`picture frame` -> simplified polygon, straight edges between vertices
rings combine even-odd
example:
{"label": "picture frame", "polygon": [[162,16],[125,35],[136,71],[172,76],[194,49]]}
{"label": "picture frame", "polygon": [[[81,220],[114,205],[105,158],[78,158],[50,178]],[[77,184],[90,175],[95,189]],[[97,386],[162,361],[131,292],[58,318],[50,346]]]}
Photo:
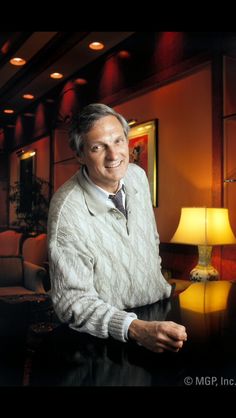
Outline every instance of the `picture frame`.
{"label": "picture frame", "polygon": [[20,203],[19,207],[21,212],[30,213],[32,210],[33,198],[32,193],[32,189],[33,179],[35,175],[36,167],[36,150],[29,150],[20,156],[19,178],[20,186]]}
{"label": "picture frame", "polygon": [[130,162],[138,165],[144,169],[147,175],[150,187],[150,190],[153,207],[158,207],[158,183],[157,179],[158,171],[158,119],[149,120],[149,121],[138,124],[130,128],[128,137],[129,141],[129,152]]}

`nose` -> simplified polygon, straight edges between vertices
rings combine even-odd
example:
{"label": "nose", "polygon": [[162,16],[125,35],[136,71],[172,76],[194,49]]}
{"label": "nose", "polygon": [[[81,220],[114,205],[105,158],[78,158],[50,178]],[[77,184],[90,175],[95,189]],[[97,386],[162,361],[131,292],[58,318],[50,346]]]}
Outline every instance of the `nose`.
{"label": "nose", "polygon": [[118,156],[118,152],[116,148],[113,146],[109,146],[106,151],[106,158],[109,160],[116,160]]}

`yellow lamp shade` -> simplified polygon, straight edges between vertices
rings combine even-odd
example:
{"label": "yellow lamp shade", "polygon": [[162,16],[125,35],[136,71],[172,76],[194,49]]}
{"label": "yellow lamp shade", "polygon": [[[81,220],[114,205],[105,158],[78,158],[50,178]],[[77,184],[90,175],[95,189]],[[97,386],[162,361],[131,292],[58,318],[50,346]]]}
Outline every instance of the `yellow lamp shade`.
{"label": "yellow lamp shade", "polygon": [[215,245],[236,244],[236,239],[232,231],[229,220],[227,208],[206,208],[181,208],[181,215],[178,227],[174,235],[171,240],[171,242],[176,243],[199,245],[208,245],[210,246]]}

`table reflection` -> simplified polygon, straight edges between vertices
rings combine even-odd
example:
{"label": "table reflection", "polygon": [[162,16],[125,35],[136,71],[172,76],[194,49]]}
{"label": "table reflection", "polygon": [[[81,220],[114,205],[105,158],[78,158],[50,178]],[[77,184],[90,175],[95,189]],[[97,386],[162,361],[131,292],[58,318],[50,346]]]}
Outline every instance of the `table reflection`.
{"label": "table reflection", "polygon": [[196,312],[203,314],[222,311],[226,309],[229,295],[230,291],[233,287],[232,283],[227,281],[212,281],[210,282],[202,282],[194,283],[181,294],[179,296],[180,303],[180,307],[189,311]]}
{"label": "table reflection", "polygon": [[236,286],[228,281],[214,281],[210,282],[194,283],[182,293],[179,296],[181,322],[186,326],[189,340],[190,340],[192,345],[195,344],[201,345],[204,343],[208,343],[213,340],[215,336],[219,337],[229,325],[229,312],[228,308],[230,304],[230,299],[234,296],[235,297]]}
{"label": "table reflection", "polygon": [[73,331],[68,326],[60,325],[46,336],[37,348],[32,361],[33,365],[29,385],[78,386],[183,386],[185,376],[204,375],[209,376],[219,374],[225,377],[236,377],[236,362],[235,358],[236,348],[235,316],[236,312],[236,287],[234,283],[220,281],[218,282],[194,283],[178,296],[152,305],[142,307],[134,310],[140,319],[151,320],[172,320],[185,325],[188,333],[188,341],[184,344],[184,348],[178,353],[153,353],[132,342],[122,343],[111,338],[106,340],[100,339]]}

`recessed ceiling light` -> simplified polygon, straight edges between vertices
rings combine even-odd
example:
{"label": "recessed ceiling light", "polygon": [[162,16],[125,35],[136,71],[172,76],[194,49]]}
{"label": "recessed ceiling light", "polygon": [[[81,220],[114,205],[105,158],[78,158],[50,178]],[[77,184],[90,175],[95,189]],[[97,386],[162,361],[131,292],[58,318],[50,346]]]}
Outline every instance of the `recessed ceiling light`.
{"label": "recessed ceiling light", "polygon": [[13,114],[14,112],[14,110],[12,109],[7,108],[9,109],[4,109],[3,112],[7,114]]}
{"label": "recessed ceiling light", "polygon": [[63,78],[63,74],[62,74],[58,72],[53,72],[55,73],[51,73],[50,76],[51,78],[55,79],[59,79]]}
{"label": "recessed ceiling light", "polygon": [[82,78],[77,78],[76,80],[75,78],[75,83],[79,85],[84,85],[88,83],[88,81],[86,79]]}
{"label": "recessed ceiling light", "polygon": [[25,99],[30,100],[34,99],[35,96],[31,94],[24,94],[21,96]]}
{"label": "recessed ceiling light", "polygon": [[97,42],[92,42],[89,44],[89,48],[93,50],[100,50],[104,49],[105,45],[103,43],[99,42],[95,41]]}
{"label": "recessed ceiling light", "polygon": [[30,150],[26,152],[22,151],[24,152],[20,155],[20,159],[23,160],[27,159],[35,155],[36,153],[36,151],[34,150]]}
{"label": "recessed ceiling light", "polygon": [[18,66],[22,66],[26,64],[26,60],[22,58],[18,57],[15,57],[11,59],[10,62],[13,65]]}

